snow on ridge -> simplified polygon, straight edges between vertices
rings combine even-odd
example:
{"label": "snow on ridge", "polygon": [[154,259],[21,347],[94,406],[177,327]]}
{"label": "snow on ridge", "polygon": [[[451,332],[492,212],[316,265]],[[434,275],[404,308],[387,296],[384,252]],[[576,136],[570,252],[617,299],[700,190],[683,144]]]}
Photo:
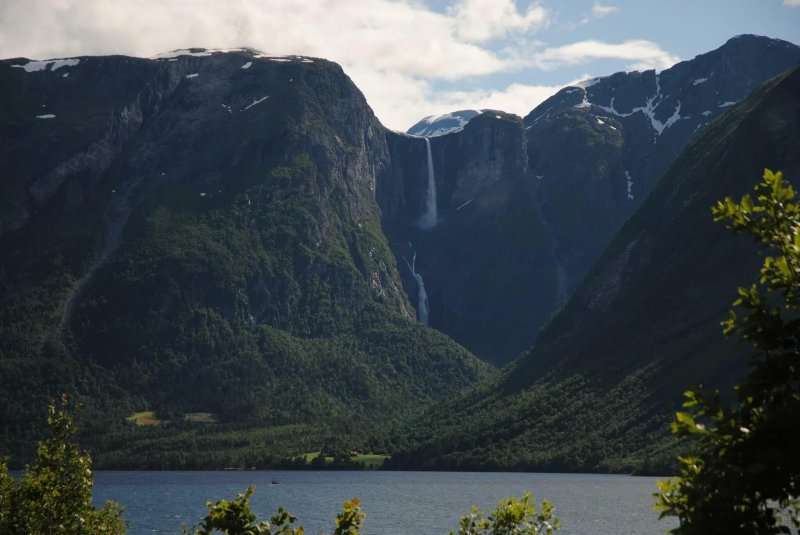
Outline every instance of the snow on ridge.
{"label": "snow on ridge", "polygon": [[723,107],[727,107],[735,105],[737,103],[734,101],[727,101],[725,102],[720,104],[717,106],[721,108]]}
{"label": "snow on ridge", "polygon": [[706,77],[703,77],[705,78],[699,78],[694,80],[692,84],[694,86],[696,86],[707,81],[710,78]]}
{"label": "snow on ridge", "polygon": [[247,61],[243,66],[242,64],[241,69],[249,69],[252,65],[252,61]]}
{"label": "snow on ridge", "polygon": [[41,119],[52,119],[56,117],[54,114],[45,114],[43,115],[37,115],[36,118]]}
{"label": "snow on ridge", "polygon": [[52,65],[49,70],[54,71],[62,67],[71,67],[79,64],[80,60],[76,58],[69,58],[65,59],[53,59],[40,61],[36,60],[29,61],[28,64],[12,65],[13,68],[22,68],[28,73],[46,70],[49,65]]}
{"label": "snow on ridge", "polygon": [[78,65],[80,62],[80,60],[75,58],[70,58],[68,59],[60,59],[53,61],[53,65],[49,70],[54,71],[62,67],[70,67]]}
{"label": "snow on ridge", "polygon": [[[438,115],[432,115],[424,118],[417,124],[422,124],[414,130],[407,133],[417,137],[436,137],[461,131],[471,119],[481,114],[483,111],[471,109],[472,110],[461,110],[454,112]],[[474,115],[463,116],[463,112],[474,113]],[[443,123],[434,130],[432,129],[436,123]],[[496,115],[496,119],[501,117]]]}
{"label": "snow on ridge", "polygon": [[[452,112],[448,113],[439,115],[433,115],[426,117],[421,120],[427,124],[431,124],[437,121],[444,120],[448,120],[452,119],[461,122],[463,122],[462,127],[468,120],[465,121],[462,116],[454,114],[460,112]],[[479,110],[461,110],[468,112],[475,112],[476,117],[482,112]]]}
{"label": "snow on ridge", "polygon": [[[680,114],[681,106],[681,102],[679,101],[672,115],[664,122],[659,121],[655,116],[655,111],[664,100],[665,96],[661,94],[659,75],[656,73],[656,93],[651,97],[647,98],[645,105],[633,108],[630,112],[626,113],[620,112],[615,109],[614,104],[615,97],[612,98],[608,107],[595,104],[598,108],[620,117],[627,117],[637,112],[641,112],[647,116],[653,129],[656,133],[657,137],[661,135],[665,129],[670,127],[682,118]],[[578,107],[585,107],[582,102]]]}
{"label": "snow on ridge", "polygon": [[192,49],[178,49],[167,52],[161,53],[151,57],[150,59],[160,60],[163,59],[173,59],[182,56],[205,57],[210,56],[215,53],[222,53],[245,52],[247,51],[242,48],[212,49],[198,48],[194,48]]}
{"label": "snow on ridge", "polygon": [[659,133],[663,132],[663,130],[672,126],[676,122],[682,118],[680,114],[681,108],[681,101],[679,100],[675,109],[672,116],[671,116],[664,122]]}
{"label": "snow on ridge", "polygon": [[570,87],[575,87],[580,88],[584,90],[600,82],[604,77],[594,77],[584,80],[580,81],[570,85]]}
{"label": "snow on ridge", "polygon": [[587,91],[583,88],[583,97],[582,101],[574,106],[576,108],[587,108],[591,106],[592,105],[589,101],[588,99],[588,95]]}
{"label": "snow on ridge", "polygon": [[244,111],[260,103],[269,98],[269,96],[265,96],[261,98],[253,100],[253,102],[248,105],[244,108],[241,110]]}

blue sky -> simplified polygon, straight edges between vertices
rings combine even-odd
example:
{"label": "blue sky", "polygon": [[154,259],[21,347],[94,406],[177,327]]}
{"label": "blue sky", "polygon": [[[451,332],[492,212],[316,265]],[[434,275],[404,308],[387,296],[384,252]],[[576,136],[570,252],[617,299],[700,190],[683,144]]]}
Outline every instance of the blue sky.
{"label": "blue sky", "polygon": [[321,57],[339,62],[362,90],[381,121],[390,128],[404,130],[424,116],[466,108],[496,108],[523,115],[567,83],[580,79],[625,70],[667,67],[680,60],[717,48],[734,35],[745,33],[767,35],[800,44],[800,0],[437,0],[3,0],[0,4],[0,57],[27,57],[35,59],[116,53],[147,57],[176,48],[251,46],[274,54],[297,54]]}

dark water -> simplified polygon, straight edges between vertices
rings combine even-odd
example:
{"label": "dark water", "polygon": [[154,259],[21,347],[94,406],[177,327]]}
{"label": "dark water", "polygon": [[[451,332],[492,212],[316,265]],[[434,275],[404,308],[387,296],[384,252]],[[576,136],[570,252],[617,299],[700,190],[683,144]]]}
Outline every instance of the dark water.
{"label": "dark water", "polygon": [[457,528],[459,516],[469,512],[470,504],[476,504],[487,512],[506,496],[520,496],[526,491],[532,492],[537,502],[544,498],[554,503],[562,524],[561,533],[575,535],[662,534],[672,523],[658,520],[651,506],[656,488],[654,478],[622,476],[572,474],[462,473],[437,472],[358,472],[248,471],[240,472],[96,472],[94,495],[98,505],[110,498],[125,506],[131,535],[154,533],[180,533],[182,523],[191,528],[206,514],[205,502],[233,498],[252,484],[257,488],[250,505],[260,518],[268,518],[281,506],[295,515],[308,534],[332,533],[333,519],[345,500],[358,496],[367,517],[363,532],[367,535],[426,534],[442,535]]}

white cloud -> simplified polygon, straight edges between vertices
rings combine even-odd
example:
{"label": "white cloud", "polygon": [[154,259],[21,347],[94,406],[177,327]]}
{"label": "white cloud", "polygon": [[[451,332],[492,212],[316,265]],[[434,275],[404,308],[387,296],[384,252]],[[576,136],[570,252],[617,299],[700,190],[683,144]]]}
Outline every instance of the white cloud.
{"label": "white cloud", "polygon": [[454,18],[457,24],[456,31],[459,37],[468,42],[484,42],[493,38],[504,37],[512,32],[535,33],[547,25],[549,20],[549,12],[538,3],[532,3],[524,13],[519,12],[514,0],[460,0],[448,9],[448,14]]}
{"label": "white cloud", "polygon": [[800,0],[783,0],[783,6],[792,7],[800,7]]}
{"label": "white cloud", "polygon": [[640,69],[647,68],[665,69],[678,62],[679,58],[663,50],[655,42],[644,40],[630,40],[617,44],[593,40],[586,40],[558,47],[547,48],[534,56],[531,61],[532,64],[546,70],[553,69],[561,66],[582,64],[595,59],[619,59],[634,62],[628,67]]}
{"label": "white cloud", "polygon": [[118,53],[147,56],[175,48],[252,46],[272,53],[316,55],[350,66],[370,66],[375,69],[448,79],[487,74],[509,69],[508,62],[489,49],[475,44],[486,39],[535,30],[546,22],[546,12],[535,4],[522,14],[518,11],[511,0],[502,0],[482,18],[477,15],[486,0],[463,0],[453,6],[448,14],[436,13],[415,0],[239,0],[232,1],[201,0],[6,0],[0,3],[0,56],[47,57]]}
{"label": "white cloud", "polygon": [[26,57],[40,59],[86,55],[123,54],[146,57],[174,49],[192,47],[223,48],[249,46],[276,54],[297,54],[322,57],[340,63],[363,92],[383,123],[392,128],[406,128],[423,116],[465,107],[494,107],[523,115],[558,87],[512,84],[503,89],[490,89],[492,80],[485,79],[485,90],[437,94],[430,85],[437,80],[456,80],[479,77],[531,68],[549,69],[584,63],[599,58],[617,58],[637,64],[663,67],[677,60],[650,41],[626,41],[617,45],[589,40],[549,49],[532,37],[550,24],[551,14],[539,1],[491,0],[455,0],[445,12],[435,11],[417,0],[0,0],[0,57]]}
{"label": "white cloud", "polygon": [[592,9],[592,15],[596,17],[601,18],[606,16],[612,13],[619,11],[619,8],[614,6],[609,6],[603,5],[598,2],[594,2]]}
{"label": "white cloud", "polygon": [[529,85],[513,83],[502,89],[479,89],[467,91],[445,91],[435,92],[427,82],[400,75],[377,75],[370,71],[362,73],[352,73],[353,81],[367,93],[384,94],[385,98],[371,102],[374,111],[384,124],[397,130],[404,131],[424,117],[462,109],[497,109],[523,116],[530,112],[534,107],[569,83],[561,85]]}

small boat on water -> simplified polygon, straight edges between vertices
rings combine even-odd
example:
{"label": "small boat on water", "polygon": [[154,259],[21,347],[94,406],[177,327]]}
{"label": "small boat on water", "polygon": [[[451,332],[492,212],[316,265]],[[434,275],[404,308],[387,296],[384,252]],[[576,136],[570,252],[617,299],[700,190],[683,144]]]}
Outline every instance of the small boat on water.
{"label": "small boat on water", "polygon": [[272,481],[271,479],[271,484],[274,485],[275,485],[279,484],[279,480],[275,479],[273,479]]}

